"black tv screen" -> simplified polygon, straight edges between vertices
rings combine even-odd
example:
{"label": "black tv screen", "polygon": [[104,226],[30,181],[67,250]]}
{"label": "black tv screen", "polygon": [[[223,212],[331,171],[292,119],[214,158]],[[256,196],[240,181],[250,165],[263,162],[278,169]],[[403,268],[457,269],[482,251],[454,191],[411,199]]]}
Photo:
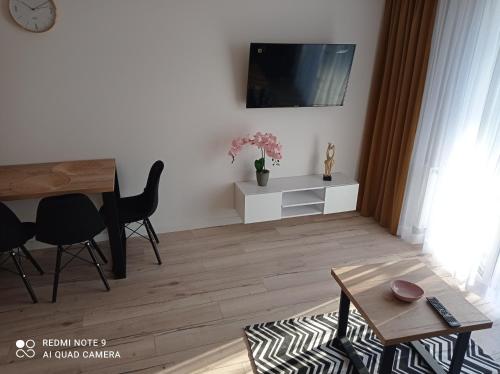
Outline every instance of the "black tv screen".
{"label": "black tv screen", "polygon": [[339,106],[343,105],[355,49],[355,44],[285,44],[251,43],[250,50],[246,108],[283,107]]}

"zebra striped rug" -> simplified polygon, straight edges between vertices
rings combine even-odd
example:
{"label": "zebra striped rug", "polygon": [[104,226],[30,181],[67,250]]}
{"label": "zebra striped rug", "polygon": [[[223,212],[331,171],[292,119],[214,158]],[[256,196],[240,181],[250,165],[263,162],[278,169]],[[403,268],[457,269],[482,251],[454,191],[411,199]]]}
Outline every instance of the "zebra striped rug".
{"label": "zebra striped rug", "polygon": [[[355,371],[344,353],[333,345],[337,324],[337,313],[330,313],[321,315],[257,324],[245,327],[245,332],[247,336],[257,372],[261,374],[292,374],[355,373]],[[382,351],[382,347],[372,330],[367,326],[360,314],[355,311],[351,311],[349,321],[348,336],[356,350],[371,373],[378,373],[378,364]],[[500,365],[484,352],[472,339],[469,346],[461,373],[476,373],[500,374]],[[432,373],[429,367],[408,344],[400,344],[397,349],[392,373]],[[456,335],[421,340],[423,344],[445,370],[449,367]]]}

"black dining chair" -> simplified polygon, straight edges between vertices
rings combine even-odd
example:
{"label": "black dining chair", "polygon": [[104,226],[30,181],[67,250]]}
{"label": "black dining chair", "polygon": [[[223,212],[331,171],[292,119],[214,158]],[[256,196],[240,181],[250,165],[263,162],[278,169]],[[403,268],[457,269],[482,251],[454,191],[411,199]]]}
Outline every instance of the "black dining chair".
{"label": "black dining chair", "polygon": [[[161,160],[157,160],[151,167],[144,190],[141,194],[133,196],[118,199],[118,209],[120,222],[126,228],[131,231],[127,238],[134,234],[141,236],[150,242],[152,246],[156,256],[158,264],[163,264],[157,246],[159,239],[149,219],[157,209],[159,197],[159,184],[161,175],[164,168],[164,164]],[[138,231],[144,226],[148,236],[147,238]],[[136,222],[140,225],[134,229],[129,225]],[[100,211],[104,214],[104,206]]]}
{"label": "black dining chair", "polygon": [[[95,266],[101,279],[104,284],[107,291],[111,290],[94,252],[97,251],[102,258],[103,256],[99,249],[95,247],[94,237],[104,230],[105,226],[100,214],[92,202],[86,195],[80,194],[69,194],[65,195],[43,198],[40,202],[37,211],[37,223],[36,238],[38,241],[57,246],[57,253],[53,289],[52,303],[56,301],[60,274],[63,269],[72,261],[76,258]],[[61,265],[62,257],[63,253],[72,256],[64,265]],[[91,259],[91,261],[84,258],[79,255],[86,248]],[[75,254],[68,250],[79,243],[83,244]]]}
{"label": "black dining chair", "polygon": [[37,303],[38,300],[29,280],[25,273],[20,259],[22,254],[30,261],[40,274],[44,273],[41,267],[26,248],[25,243],[35,235],[35,224],[31,222],[21,222],[15,214],[4,204],[0,202],[0,252],[9,254],[15,265],[18,275],[22,278],[23,282],[31,297],[33,303]]}

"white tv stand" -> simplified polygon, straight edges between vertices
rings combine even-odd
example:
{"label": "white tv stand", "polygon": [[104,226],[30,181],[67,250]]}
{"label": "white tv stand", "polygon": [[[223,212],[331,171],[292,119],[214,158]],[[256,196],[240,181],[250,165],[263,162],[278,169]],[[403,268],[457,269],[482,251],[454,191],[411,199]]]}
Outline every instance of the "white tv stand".
{"label": "white tv stand", "polygon": [[355,210],[359,186],[357,182],[341,173],[332,173],[332,181],[323,181],[322,175],[312,175],[292,177],[275,178],[270,179],[267,186],[263,187],[258,186],[256,181],[240,182],[235,183],[235,206],[244,223],[260,222],[292,217],[342,212]]}

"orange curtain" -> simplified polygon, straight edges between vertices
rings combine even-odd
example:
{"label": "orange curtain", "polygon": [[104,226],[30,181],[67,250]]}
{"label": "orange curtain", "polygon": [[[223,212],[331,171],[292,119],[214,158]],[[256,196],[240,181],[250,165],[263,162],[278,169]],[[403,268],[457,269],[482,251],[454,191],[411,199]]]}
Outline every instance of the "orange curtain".
{"label": "orange curtain", "polygon": [[388,228],[392,234],[396,234],[402,206],[406,182],[419,115],[424,88],[428,60],[437,5],[437,0],[386,0],[367,115],[359,168],[360,191],[358,201],[358,210],[365,216],[372,216],[383,226]]}

